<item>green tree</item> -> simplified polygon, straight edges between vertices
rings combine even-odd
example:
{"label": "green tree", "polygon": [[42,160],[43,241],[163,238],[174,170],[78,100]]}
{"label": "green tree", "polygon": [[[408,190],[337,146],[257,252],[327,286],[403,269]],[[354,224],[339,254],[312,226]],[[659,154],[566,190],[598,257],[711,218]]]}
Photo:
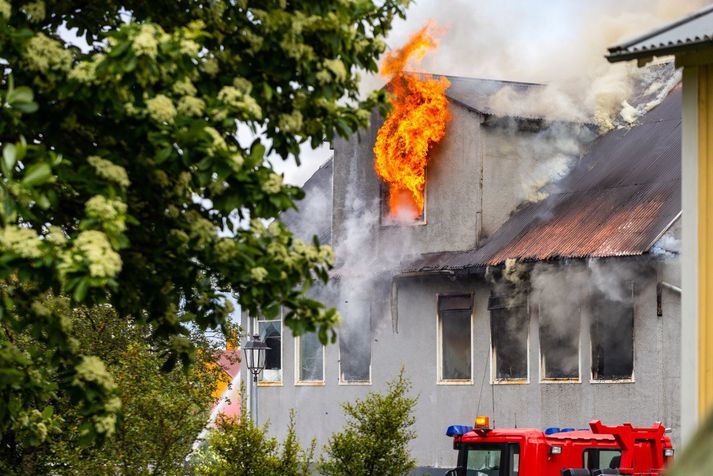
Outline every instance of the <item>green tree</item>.
{"label": "green tree", "polygon": [[[82,444],[82,414],[59,392],[51,402],[53,426],[48,427],[44,441],[31,445],[7,445],[5,441],[0,449],[0,474],[45,474],[142,475],[152,468],[152,475],[185,475],[185,461],[196,438],[207,422],[213,401],[212,394],[223,372],[214,362],[220,347],[220,342],[211,342],[196,332],[189,337],[197,349],[194,365],[186,369],[180,364],[170,372],[160,371],[161,356],[151,343],[145,326],[130,319],[120,318],[109,305],[98,305],[91,308],[70,308],[68,299],[48,299],[45,304],[57,315],[66,319],[81,351],[101,358],[110,374],[115,376],[116,394],[123,403],[115,434],[100,446]],[[34,338],[21,334],[16,341],[21,348],[28,346]],[[60,376],[47,372],[46,378],[56,381]]]}
{"label": "green tree", "polygon": [[[154,341],[167,351],[166,368],[191,361],[195,349],[188,335],[191,324],[201,329],[223,328],[234,308],[224,294],[233,291],[246,312],[272,316],[282,307],[288,311],[284,321],[296,335],[315,330],[323,343],[333,338],[338,315],[304,294],[316,280],[326,281],[332,261],[331,248],[295,240],[277,217],[304,196],[300,188],[284,185],[267,160],[269,154],[299,160],[300,143],[316,145],[337,135],[346,136],[367,124],[372,108],[385,106],[384,91],[359,99],[359,71],[377,71],[376,59],[384,50],[383,40],[395,17],[403,17],[408,0],[182,0],[32,1],[0,0],[0,143],[0,282],[0,326],[0,440],[31,445],[41,443],[53,418],[48,403],[56,391],[67,396],[84,420],[79,430],[86,440],[101,440],[114,432],[119,406],[114,383],[101,359],[79,348],[65,320],[41,303],[48,292],[70,296],[71,306],[110,303],[120,316],[132,316],[151,327]],[[58,32],[73,30],[89,47],[81,50]],[[27,331],[36,347],[21,349],[12,337]],[[259,136],[249,143],[237,140],[239,126]],[[47,371],[62,377],[55,380],[44,378]]]}
{"label": "green tree", "polygon": [[295,415],[293,410],[290,414],[290,419],[287,435],[281,449],[276,439],[267,436],[267,428],[261,429],[248,416],[238,419],[220,418],[216,429],[211,432],[205,447],[197,458],[196,473],[206,476],[308,476],[312,474],[310,468],[315,446],[314,440],[309,449],[303,450],[298,442],[295,429]]}
{"label": "green tree", "polygon": [[319,472],[326,476],[398,476],[406,474],[415,467],[415,461],[408,450],[409,443],[415,436],[412,426],[415,422],[413,410],[417,400],[408,395],[412,384],[405,378],[403,368],[398,377],[387,384],[388,390],[383,394],[374,392],[370,393],[362,400],[342,405],[347,418],[345,428],[340,432],[332,435],[325,449],[325,454],[319,464]]}

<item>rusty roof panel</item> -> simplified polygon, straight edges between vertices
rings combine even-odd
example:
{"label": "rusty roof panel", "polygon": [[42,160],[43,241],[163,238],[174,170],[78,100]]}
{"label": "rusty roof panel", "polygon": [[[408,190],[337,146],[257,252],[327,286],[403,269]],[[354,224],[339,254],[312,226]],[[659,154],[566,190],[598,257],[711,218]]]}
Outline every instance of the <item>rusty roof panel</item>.
{"label": "rusty roof panel", "polygon": [[671,224],[681,212],[680,180],[681,176],[681,90],[679,86],[658,106],[645,115],[637,126],[609,132],[595,141],[589,151],[569,174],[553,186],[548,197],[541,202],[528,204],[518,211],[480,248],[471,251],[434,253],[421,257],[409,270],[461,269],[500,264],[509,258],[528,260],[642,255],[647,252],[656,240]]}

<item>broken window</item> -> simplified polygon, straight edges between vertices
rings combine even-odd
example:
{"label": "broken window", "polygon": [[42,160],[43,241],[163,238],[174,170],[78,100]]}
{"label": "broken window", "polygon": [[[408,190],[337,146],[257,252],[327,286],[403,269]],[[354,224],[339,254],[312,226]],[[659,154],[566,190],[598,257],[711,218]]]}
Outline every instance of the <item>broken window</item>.
{"label": "broken window", "polygon": [[528,347],[529,323],[527,307],[526,303],[512,302],[507,298],[491,297],[489,303],[491,330],[492,360],[492,374],[494,382],[523,382],[528,380]]}
{"label": "broken window", "polygon": [[471,366],[472,358],[471,343],[472,295],[445,295],[438,297],[438,321],[439,339],[438,344],[440,360],[438,381],[470,381],[472,377]]}
{"label": "broken window", "polygon": [[298,383],[320,383],[324,381],[324,347],[320,342],[317,333],[307,333],[297,338],[296,343],[298,360],[297,367],[297,379]]}
{"label": "broken window", "polygon": [[597,291],[593,294],[591,305],[592,312],[591,333],[592,365],[592,380],[630,380],[633,376],[634,317],[633,294],[633,283],[629,283],[628,288],[623,297],[610,295]]}
{"label": "broken window", "polygon": [[424,205],[420,213],[417,205],[411,193],[405,190],[391,190],[387,183],[381,182],[380,186],[381,204],[381,225],[425,224],[426,196],[427,188],[425,188],[423,194]]}
{"label": "broken window", "polygon": [[258,332],[261,339],[269,348],[265,354],[265,367],[259,376],[259,382],[267,384],[282,383],[282,347],[281,343],[282,337],[282,323],[281,319],[271,320],[258,319]]}
{"label": "broken window", "polygon": [[338,331],[339,345],[339,367],[340,383],[370,383],[371,377],[371,318],[370,303],[363,301],[350,301],[339,307],[343,318]]}
{"label": "broken window", "polygon": [[566,309],[567,302],[563,300],[563,305],[551,307],[539,306],[539,324],[541,367],[541,380],[579,380],[579,346],[580,324],[579,308],[570,306]]}

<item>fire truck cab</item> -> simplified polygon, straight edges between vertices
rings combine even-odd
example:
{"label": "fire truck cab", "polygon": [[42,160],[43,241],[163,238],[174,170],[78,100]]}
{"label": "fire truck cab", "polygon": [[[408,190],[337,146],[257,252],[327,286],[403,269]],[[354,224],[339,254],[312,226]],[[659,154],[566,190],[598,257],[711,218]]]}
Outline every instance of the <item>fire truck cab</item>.
{"label": "fire truck cab", "polygon": [[447,472],[446,476],[592,476],[613,474],[638,475],[660,475],[673,457],[673,448],[662,424],[658,422],[647,428],[634,427],[628,423],[617,426],[605,426],[598,420],[590,421],[590,429],[550,428],[546,430],[519,428],[496,429],[489,427],[488,417],[477,417],[475,427],[455,425],[448,428],[447,435],[452,437],[454,449],[458,451],[457,467]]}

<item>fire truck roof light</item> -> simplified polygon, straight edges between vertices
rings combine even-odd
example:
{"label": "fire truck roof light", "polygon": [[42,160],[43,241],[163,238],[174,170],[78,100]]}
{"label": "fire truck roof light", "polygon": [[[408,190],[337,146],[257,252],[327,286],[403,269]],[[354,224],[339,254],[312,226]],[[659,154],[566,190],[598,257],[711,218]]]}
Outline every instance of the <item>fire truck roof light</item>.
{"label": "fire truck roof light", "polygon": [[447,428],[446,436],[452,437],[456,436],[460,436],[471,431],[472,431],[472,427],[465,425],[452,425]]}
{"label": "fire truck roof light", "polygon": [[483,428],[489,428],[489,417],[487,416],[476,416],[474,428],[478,429]]}

